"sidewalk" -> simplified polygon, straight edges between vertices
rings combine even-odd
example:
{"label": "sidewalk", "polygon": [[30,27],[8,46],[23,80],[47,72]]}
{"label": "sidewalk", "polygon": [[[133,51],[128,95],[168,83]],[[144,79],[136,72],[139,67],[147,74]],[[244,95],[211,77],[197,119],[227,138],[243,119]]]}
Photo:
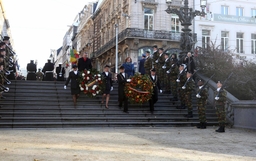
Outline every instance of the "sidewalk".
{"label": "sidewalk", "polygon": [[70,129],[0,129],[0,161],[88,161],[256,161],[256,131],[252,131],[243,129],[227,128],[225,133],[216,133],[214,127],[209,127],[205,130],[197,129],[194,127],[177,127],[155,128],[103,128],[100,127],[96,128]]}

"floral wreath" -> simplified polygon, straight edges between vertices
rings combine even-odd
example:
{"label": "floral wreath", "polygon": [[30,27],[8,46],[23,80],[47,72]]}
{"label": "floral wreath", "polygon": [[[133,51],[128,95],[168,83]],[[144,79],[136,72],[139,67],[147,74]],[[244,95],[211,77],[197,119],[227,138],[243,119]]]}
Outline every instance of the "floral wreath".
{"label": "floral wreath", "polygon": [[133,103],[141,104],[148,101],[151,97],[153,93],[153,84],[150,80],[150,78],[146,75],[141,75],[138,73],[136,73],[132,78],[131,76],[131,81],[128,83],[126,83],[125,90],[125,94],[128,99]]}
{"label": "floral wreath", "polygon": [[103,91],[104,86],[103,85],[102,75],[97,70],[93,69],[91,70],[85,70],[81,72],[80,73],[80,78],[79,82],[80,82],[79,86],[81,91],[85,94],[91,97],[93,97],[99,94]]}

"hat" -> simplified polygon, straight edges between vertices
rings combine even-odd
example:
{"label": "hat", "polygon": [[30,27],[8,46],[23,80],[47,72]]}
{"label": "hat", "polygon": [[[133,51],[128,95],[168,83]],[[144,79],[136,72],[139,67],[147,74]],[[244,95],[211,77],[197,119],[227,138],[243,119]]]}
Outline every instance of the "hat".
{"label": "hat", "polygon": [[124,66],[120,66],[119,69],[125,69]]}
{"label": "hat", "polygon": [[167,53],[166,51],[165,55],[169,56],[170,54],[171,53]]}
{"label": "hat", "polygon": [[149,71],[156,72],[156,70],[157,69],[153,68]]}
{"label": "hat", "polygon": [[142,54],[142,57],[146,57],[146,55],[144,54]]}
{"label": "hat", "polygon": [[202,86],[204,83],[204,81],[203,80],[199,80],[197,83],[198,86]]}
{"label": "hat", "polygon": [[154,45],[153,48],[157,48],[157,45]]}
{"label": "hat", "polygon": [[5,51],[5,49],[0,49],[0,53],[1,52]]}
{"label": "hat", "polygon": [[109,65],[105,65],[104,69],[105,68],[107,68],[105,67],[110,68],[110,66]]}
{"label": "hat", "polygon": [[147,51],[145,52],[150,54],[150,51]]}
{"label": "hat", "polygon": [[31,63],[35,61],[34,60],[30,60]]}
{"label": "hat", "polygon": [[163,51],[165,49],[162,48],[160,48],[158,49]]}
{"label": "hat", "polygon": [[186,68],[186,64],[180,64],[180,66],[184,66],[182,67]]}
{"label": "hat", "polygon": [[74,64],[73,63],[72,68],[77,68],[77,66],[78,65]]}
{"label": "hat", "polygon": [[3,41],[8,40],[11,38],[8,36],[4,36]]}

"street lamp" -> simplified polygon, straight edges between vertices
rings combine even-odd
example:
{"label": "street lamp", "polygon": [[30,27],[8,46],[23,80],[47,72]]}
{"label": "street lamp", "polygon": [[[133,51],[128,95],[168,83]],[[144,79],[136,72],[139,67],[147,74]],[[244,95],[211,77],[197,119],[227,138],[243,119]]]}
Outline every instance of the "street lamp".
{"label": "street lamp", "polygon": [[194,44],[195,44],[192,37],[191,31],[192,30],[188,27],[192,25],[192,20],[197,16],[206,16],[205,9],[207,2],[207,0],[200,0],[200,4],[202,11],[194,10],[188,6],[188,0],[185,0],[184,2],[184,6],[183,6],[179,8],[172,8],[171,5],[173,1],[174,0],[166,0],[167,5],[168,3],[168,7],[165,11],[169,14],[176,14],[179,18],[179,22],[180,20],[182,27],[183,25],[181,36],[180,45],[182,52],[181,56],[182,55],[186,54],[187,52],[191,52]]}

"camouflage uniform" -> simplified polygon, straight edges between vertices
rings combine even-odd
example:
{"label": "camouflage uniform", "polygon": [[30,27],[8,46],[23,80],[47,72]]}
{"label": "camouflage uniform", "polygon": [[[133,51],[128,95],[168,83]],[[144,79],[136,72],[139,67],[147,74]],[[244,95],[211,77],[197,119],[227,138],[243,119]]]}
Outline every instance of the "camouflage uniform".
{"label": "camouflage uniform", "polygon": [[221,127],[225,127],[226,118],[225,109],[225,105],[227,93],[225,90],[220,90],[220,92],[217,92],[216,90],[216,95],[214,96],[217,96],[218,94],[219,99],[217,100],[215,100],[215,106],[217,114],[219,125]]}
{"label": "camouflage uniform", "polygon": [[192,77],[188,78],[185,84],[184,83],[185,89],[182,88],[183,91],[184,89],[185,95],[185,105],[187,106],[188,110],[188,116],[186,117],[193,117],[193,113],[192,98],[192,93],[195,87],[195,83],[193,79],[191,78]]}
{"label": "camouflage uniform", "polygon": [[[169,76],[170,76],[170,84],[171,92],[173,96],[172,102],[173,101],[177,101],[177,97],[178,87],[177,81],[179,70],[177,65],[175,64],[177,63],[171,62],[172,63],[171,67]],[[185,81],[184,82],[185,84]]]}
{"label": "camouflage uniform", "polygon": [[164,66],[163,64],[162,69],[164,73],[164,82],[165,92],[170,93],[170,88],[171,90],[170,83],[170,75],[166,73],[171,67],[171,63],[169,58],[167,58],[166,60],[165,58]]}
{"label": "camouflage uniform", "polygon": [[[181,106],[180,108],[176,107],[179,109],[183,109],[186,108],[185,103],[185,92],[182,88],[183,84],[184,85],[186,81],[186,72],[181,72],[183,73],[179,73],[178,76],[178,77],[176,81],[177,81],[178,92],[179,98],[181,102]],[[178,82],[177,80],[178,80],[180,81]]]}
{"label": "camouflage uniform", "polygon": [[150,75],[150,71],[152,68],[152,58],[148,57],[147,57],[144,63],[145,73],[145,74]]}
{"label": "camouflage uniform", "polygon": [[164,69],[161,67],[164,66],[165,60],[164,54],[162,52],[162,54],[158,56],[158,59],[154,62],[156,62],[157,70],[156,68],[157,73],[156,73],[158,76],[161,86],[161,87],[165,87],[163,86],[164,82],[164,75],[167,73],[164,73]]}
{"label": "camouflage uniform", "polygon": [[[157,49],[156,51],[153,52],[152,60],[153,62],[154,68],[157,69],[157,64],[155,62],[158,58],[159,54]],[[152,67],[151,68],[152,70]]]}
{"label": "camouflage uniform", "polygon": [[[206,105],[208,97],[208,92],[207,88],[202,89],[202,90],[198,88],[197,93],[202,97],[198,98],[200,97],[197,97],[197,103],[199,118],[199,122],[202,123],[206,123]],[[200,95],[199,93],[200,91]]]}

